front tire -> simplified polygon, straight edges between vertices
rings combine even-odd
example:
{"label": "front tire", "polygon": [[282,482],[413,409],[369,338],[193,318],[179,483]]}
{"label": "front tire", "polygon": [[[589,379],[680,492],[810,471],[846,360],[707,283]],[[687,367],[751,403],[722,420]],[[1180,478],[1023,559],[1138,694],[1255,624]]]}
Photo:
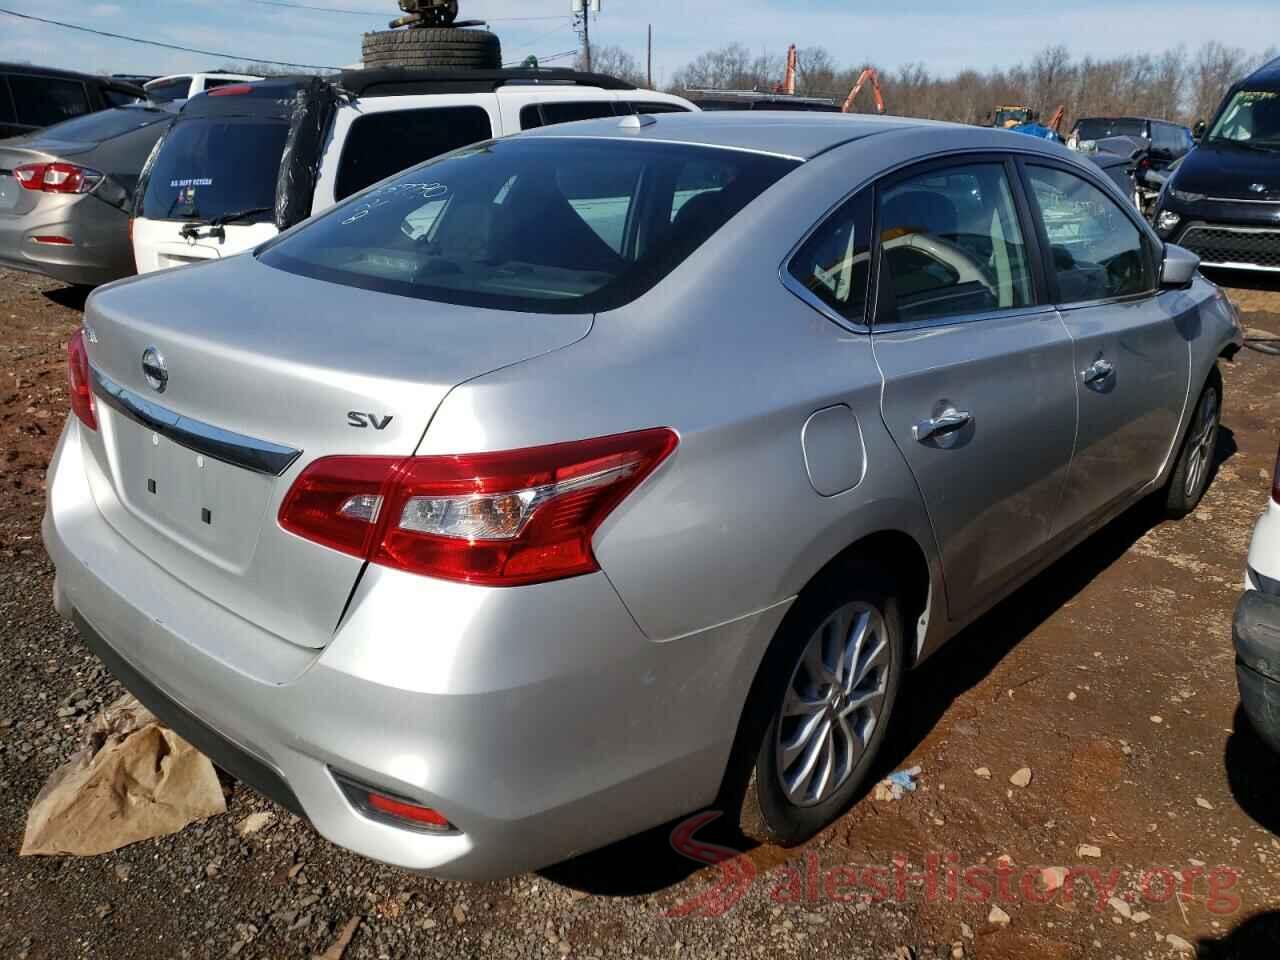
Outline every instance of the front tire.
{"label": "front tire", "polygon": [[803,595],[780,630],[763,665],[744,717],[744,730],[755,731],[755,748],[741,804],[740,829],[751,839],[788,846],[804,842],[841,815],[863,787],[883,741],[901,681],[904,660],[899,605],[890,592],[862,585],[846,585]]}
{"label": "front tire", "polygon": [[1199,503],[1207,489],[1214,471],[1217,440],[1220,424],[1223,387],[1220,371],[1215,365],[1199,398],[1187,430],[1177,464],[1166,489],[1165,512],[1170,518],[1179,519],[1191,513]]}

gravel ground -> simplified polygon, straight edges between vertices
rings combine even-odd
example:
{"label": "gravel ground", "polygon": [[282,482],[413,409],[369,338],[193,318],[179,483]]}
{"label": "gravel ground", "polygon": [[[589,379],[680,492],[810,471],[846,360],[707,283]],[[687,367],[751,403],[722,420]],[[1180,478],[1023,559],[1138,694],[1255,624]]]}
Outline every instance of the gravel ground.
{"label": "gravel ground", "polygon": [[[1226,398],[1218,477],[1199,510],[1184,522],[1155,524],[1141,509],[1123,517],[991,613],[909,678],[883,770],[920,766],[919,789],[894,802],[867,796],[804,850],[753,849],[736,869],[742,897],[706,897],[727,875],[672,853],[669,826],[553,869],[487,885],[445,884],[365,861],[329,845],[299,819],[227,780],[229,812],[172,836],[90,859],[17,858],[27,807],[46,778],[75,748],[87,721],[122,690],[51,610],[52,568],[39,541],[45,467],[66,410],[63,344],[79,320],[83,297],[53,282],[0,272],[0,650],[0,957],[301,958],[324,953],[354,920],[347,958],[776,956],[1052,958],[1280,955],[1280,930],[1270,910],[1280,899],[1280,762],[1260,746],[1237,711],[1229,628],[1253,521],[1264,504],[1276,451],[1280,359],[1249,352],[1224,367]],[[1251,326],[1280,335],[1280,287],[1233,291]],[[241,836],[247,816],[269,814],[267,825]],[[1095,871],[1065,878],[1044,865]],[[931,896],[927,876],[932,855],[937,882]]]}

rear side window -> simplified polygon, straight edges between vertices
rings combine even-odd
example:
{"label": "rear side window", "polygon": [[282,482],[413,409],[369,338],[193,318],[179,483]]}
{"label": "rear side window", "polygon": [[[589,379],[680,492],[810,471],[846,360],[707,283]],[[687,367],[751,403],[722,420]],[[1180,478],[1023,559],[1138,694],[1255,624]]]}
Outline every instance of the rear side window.
{"label": "rear side window", "polygon": [[84,84],[78,81],[13,74],[8,77],[15,103],[19,123],[40,127],[46,127],[88,113],[90,109]]}
{"label": "rear side window", "polygon": [[878,229],[881,255],[888,268],[890,285],[898,322],[910,322],[1030,306],[1034,301],[1030,265],[1005,165],[998,163],[979,163],[932,171],[896,183],[879,191]]}
{"label": "rear side window", "polygon": [[154,164],[139,215],[150,220],[205,220],[249,210],[260,212],[242,219],[242,223],[270,221],[288,124],[283,120],[243,118],[193,118],[177,121],[167,135]]}
{"label": "rear side window", "polygon": [[191,77],[179,77],[168,80],[149,83],[145,88],[148,98],[155,102],[170,102],[187,98],[191,84]]}
{"label": "rear side window", "polygon": [[1028,177],[1042,216],[1049,242],[1052,264],[1057,276],[1060,303],[1086,302],[1141,294],[1154,289],[1154,271],[1141,231],[1113,200],[1100,189],[1077,175],[1055,168],[1028,166]]}
{"label": "rear side window", "polygon": [[[536,313],[586,313],[616,308],[648,291],[758,195],[798,165],[798,161],[737,151],[634,141],[515,137],[475,146],[422,165],[332,209],[266,249],[260,258],[272,267],[341,284],[433,301]],[[703,203],[686,200],[673,218],[678,184],[697,184]]]}
{"label": "rear side window", "polygon": [[416,164],[470,144],[490,139],[493,133],[489,114],[479,106],[460,106],[366,114],[352,122],[343,150],[335,184],[335,199],[341,200],[377,182]]}
{"label": "rear side window", "polygon": [[238,84],[248,82],[239,79],[219,78],[206,78],[204,82],[204,90],[210,90],[225,86]]}
{"label": "rear side window", "polygon": [[856,324],[864,323],[870,274],[872,201],[870,192],[864,192],[845,203],[814,232],[790,261],[788,268],[790,274],[805,290],[842,316]]}
{"label": "rear side window", "polygon": [[606,117],[615,115],[614,104],[609,101],[586,101],[582,102],[547,102],[527,105],[521,109],[520,124],[522,131],[543,126]]}
{"label": "rear side window", "polygon": [[688,108],[675,104],[663,102],[650,102],[634,101],[629,105],[636,114],[646,115],[685,112],[689,112]]}

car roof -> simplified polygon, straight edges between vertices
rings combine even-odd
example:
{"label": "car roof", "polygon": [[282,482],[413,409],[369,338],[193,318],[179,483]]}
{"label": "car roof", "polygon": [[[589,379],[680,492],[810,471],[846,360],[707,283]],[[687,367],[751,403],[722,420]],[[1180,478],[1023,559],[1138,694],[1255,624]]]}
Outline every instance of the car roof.
{"label": "car roof", "polygon": [[1280,58],[1276,58],[1262,66],[1243,81],[1239,86],[1257,87],[1259,84],[1280,89]]}
{"label": "car roof", "polygon": [[870,115],[797,111],[715,111],[711,112],[662,114],[645,118],[638,128],[634,117],[608,118],[542,127],[520,133],[520,137],[602,138],[635,139],[718,147],[770,154],[807,160],[841,144],[888,132],[931,129],[951,131],[951,135],[966,140],[965,131],[975,132],[977,139],[989,144],[990,129],[920,119]]}
{"label": "car roof", "polygon": [[141,88],[138,84],[120,78],[23,63],[0,62],[0,72],[55,78],[97,82],[107,86],[141,94]]}
{"label": "car roof", "polygon": [[463,93],[490,92],[507,85],[585,86],[613,90],[636,90],[635,85],[612,76],[564,69],[503,69],[495,70],[390,68],[343,70],[337,81],[341,88],[358,96],[402,96],[441,93]]}

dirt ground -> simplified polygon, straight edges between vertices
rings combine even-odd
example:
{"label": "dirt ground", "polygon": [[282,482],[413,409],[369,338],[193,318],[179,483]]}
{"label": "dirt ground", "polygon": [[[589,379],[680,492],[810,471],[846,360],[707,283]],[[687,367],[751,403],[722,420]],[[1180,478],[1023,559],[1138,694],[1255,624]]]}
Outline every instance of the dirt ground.
{"label": "dirt ground", "polygon": [[[229,812],[168,838],[85,859],[17,858],[26,810],[49,773],[74,750],[87,720],[121,690],[50,607],[53,571],[39,540],[45,468],[67,410],[63,345],[79,321],[83,297],[57,283],[0,271],[0,927],[2,957],[303,958],[326,951],[352,917],[360,920],[346,957],[764,957],[818,953],[841,958],[1033,958],[1202,956],[1260,958],[1280,953],[1280,771],[1280,761],[1259,745],[1237,708],[1230,629],[1252,526],[1266,500],[1280,421],[1280,358],[1247,351],[1224,367],[1226,395],[1218,475],[1200,508],[1182,523],[1157,523],[1140,508],[1111,525],[971,628],[908,679],[882,773],[919,765],[918,789],[893,802],[868,796],[804,850],[754,849],[727,871],[673,853],[669,826],[553,869],[483,886],[439,882],[368,862],[329,845],[303,822],[229,781]],[[1280,335],[1280,285],[1233,292],[1250,326]],[[253,811],[274,814],[268,827],[242,838],[236,827]]]}

